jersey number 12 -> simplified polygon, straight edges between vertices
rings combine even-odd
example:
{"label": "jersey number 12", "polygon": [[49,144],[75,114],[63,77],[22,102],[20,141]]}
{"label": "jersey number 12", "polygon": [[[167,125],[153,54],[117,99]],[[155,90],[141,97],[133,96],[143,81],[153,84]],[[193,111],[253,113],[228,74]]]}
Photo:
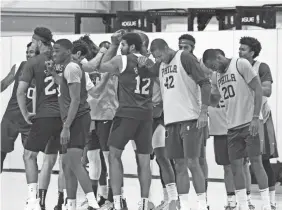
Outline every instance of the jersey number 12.
{"label": "jersey number 12", "polygon": [[135,76],[136,83],[136,87],[134,92],[138,94],[147,95],[149,94],[149,88],[151,81],[151,79],[147,78],[142,78],[142,81],[140,77],[141,76],[137,76],[136,78]]}

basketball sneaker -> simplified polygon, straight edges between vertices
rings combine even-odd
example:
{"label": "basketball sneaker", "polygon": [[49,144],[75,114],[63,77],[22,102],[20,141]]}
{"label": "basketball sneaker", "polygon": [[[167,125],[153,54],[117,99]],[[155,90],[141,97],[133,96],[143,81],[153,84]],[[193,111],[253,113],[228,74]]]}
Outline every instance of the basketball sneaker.
{"label": "basketball sneaker", "polygon": [[111,202],[109,201],[105,198],[102,196],[101,195],[98,203],[99,206],[102,206],[106,203]]}
{"label": "basketball sneaker", "polygon": [[237,206],[232,206],[229,204],[223,208],[226,210],[237,210]]}
{"label": "basketball sneaker", "polygon": [[251,203],[248,204],[249,210],[255,210],[255,206]]}
{"label": "basketball sneaker", "polygon": [[160,204],[157,206],[156,206],[154,210],[167,210],[169,205],[168,203],[169,202],[164,200],[160,202],[162,203]]}
{"label": "basketball sneaker", "polygon": [[41,210],[40,204],[40,200],[38,199],[28,199],[25,206],[25,210]]}

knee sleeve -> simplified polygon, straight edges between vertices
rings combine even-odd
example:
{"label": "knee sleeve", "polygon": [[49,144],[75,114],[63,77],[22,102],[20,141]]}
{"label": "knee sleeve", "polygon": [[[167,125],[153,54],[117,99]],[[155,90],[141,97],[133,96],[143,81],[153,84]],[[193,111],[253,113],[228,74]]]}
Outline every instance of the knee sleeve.
{"label": "knee sleeve", "polygon": [[89,150],[91,151],[87,151],[87,155],[89,162],[89,176],[91,180],[99,180],[101,173],[101,163],[100,154],[100,150]]}

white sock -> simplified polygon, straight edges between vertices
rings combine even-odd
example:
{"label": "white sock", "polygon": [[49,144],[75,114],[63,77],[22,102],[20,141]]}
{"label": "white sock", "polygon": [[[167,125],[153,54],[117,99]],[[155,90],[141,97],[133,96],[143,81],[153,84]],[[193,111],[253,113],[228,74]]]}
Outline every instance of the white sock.
{"label": "white sock", "polygon": [[236,196],[240,210],[248,210],[248,205],[247,198],[246,189],[242,189],[240,190],[236,190]]}
{"label": "white sock", "polygon": [[124,188],[122,186],[121,189],[122,198],[124,198]]}
{"label": "white sock", "polygon": [[168,201],[169,200],[168,195],[168,193],[166,188],[163,188],[163,194],[164,198],[163,199],[164,201]]}
{"label": "white sock", "polygon": [[148,210],[148,205],[149,199],[147,198],[141,198],[141,210]]}
{"label": "white sock", "polygon": [[67,197],[67,190],[65,189],[63,189],[64,197],[64,203],[66,201]]}
{"label": "white sock", "polygon": [[185,209],[190,210],[189,198],[188,194],[180,194],[182,195],[179,194],[180,203],[181,209]]}
{"label": "white sock", "polygon": [[206,193],[199,193],[198,195],[197,193],[198,199],[198,204],[201,210],[201,208],[206,208],[207,206]]}
{"label": "white sock", "polygon": [[271,191],[269,191],[270,199],[270,201],[271,205],[275,205],[276,203],[275,194],[275,190]]}
{"label": "white sock", "polygon": [[34,200],[37,198],[37,183],[32,183],[28,184],[28,198]]}
{"label": "white sock", "polygon": [[166,185],[166,189],[168,196],[168,200],[169,202],[173,200],[176,201],[178,199],[178,195],[177,188],[175,183],[170,183]]}
{"label": "white sock", "polygon": [[260,189],[261,198],[263,202],[263,206],[269,206],[270,208],[270,199],[269,188],[265,188],[267,189]]}
{"label": "white sock", "polygon": [[247,194],[247,201],[249,205],[252,204],[251,195],[252,194]]}
{"label": "white sock", "polygon": [[107,185],[103,185],[99,187],[100,191],[100,194],[102,197],[107,199],[108,197],[108,186]]}
{"label": "white sock", "polygon": [[76,199],[68,199],[67,203],[68,209],[69,210],[76,210]]}
{"label": "white sock", "polygon": [[114,197],[113,195],[114,205],[114,209],[116,210],[120,210],[122,207],[122,203],[121,205],[122,199],[122,195],[115,195]]}
{"label": "white sock", "polygon": [[231,196],[227,195],[227,204],[232,207],[235,207],[236,205],[236,196],[234,195],[229,195]]}
{"label": "white sock", "polygon": [[86,198],[88,202],[88,205],[96,209],[99,209],[100,208],[95,197],[94,193],[92,192],[90,192],[86,194]]}

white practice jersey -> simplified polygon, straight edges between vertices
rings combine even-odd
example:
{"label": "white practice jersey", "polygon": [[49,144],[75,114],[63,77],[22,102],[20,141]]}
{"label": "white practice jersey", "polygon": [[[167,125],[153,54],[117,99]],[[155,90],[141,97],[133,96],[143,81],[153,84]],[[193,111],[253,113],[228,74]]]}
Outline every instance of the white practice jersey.
{"label": "white practice jersey", "polygon": [[182,65],[181,59],[181,55],[183,51],[178,51],[174,57],[169,64],[162,63],[160,66],[159,76],[162,95],[163,101],[164,117],[165,125],[177,122],[192,120],[198,119],[200,113],[201,101],[200,87],[196,83],[187,73]]}
{"label": "white practice jersey", "polygon": [[250,123],[253,117],[254,107],[254,93],[248,85],[251,81],[257,74],[253,69],[250,63],[246,59],[238,58],[233,58],[230,63],[228,68],[224,74],[216,73],[216,88],[213,84],[213,86],[220,94],[225,104],[228,129],[230,129]]}

